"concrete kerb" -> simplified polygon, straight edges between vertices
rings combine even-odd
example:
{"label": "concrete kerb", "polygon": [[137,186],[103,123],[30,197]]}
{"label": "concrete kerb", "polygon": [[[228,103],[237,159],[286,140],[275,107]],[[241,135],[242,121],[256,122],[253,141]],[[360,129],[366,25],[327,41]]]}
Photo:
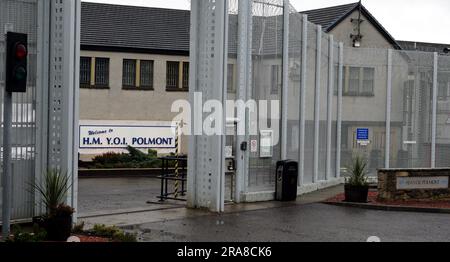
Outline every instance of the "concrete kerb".
{"label": "concrete kerb", "polygon": [[[317,191],[326,189],[334,187],[342,184],[345,182],[345,178],[340,178],[338,179],[334,179],[327,181],[319,181],[313,184],[306,184],[298,188],[298,197],[303,196],[307,194],[313,193]],[[263,191],[265,192],[260,192],[248,193],[244,194],[243,197],[244,201],[248,203],[259,202],[270,201],[274,200],[275,196],[275,191]]]}
{"label": "concrete kerb", "polygon": [[365,209],[371,210],[375,210],[393,212],[407,212],[426,213],[449,214],[450,214],[450,209],[436,208],[413,207],[400,206],[388,205],[375,205],[368,203],[361,203],[339,202],[329,202],[323,201],[325,202],[321,202],[324,204],[343,207],[349,207]]}

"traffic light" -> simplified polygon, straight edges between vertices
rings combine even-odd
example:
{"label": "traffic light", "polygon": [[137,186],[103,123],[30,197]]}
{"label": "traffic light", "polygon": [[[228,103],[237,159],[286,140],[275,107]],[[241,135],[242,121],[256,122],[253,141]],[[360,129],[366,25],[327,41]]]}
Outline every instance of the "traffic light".
{"label": "traffic light", "polygon": [[7,38],[6,61],[6,91],[11,92],[26,92],[27,88],[27,67],[28,45],[28,38],[26,34],[22,34],[18,33],[8,32],[6,36]]}

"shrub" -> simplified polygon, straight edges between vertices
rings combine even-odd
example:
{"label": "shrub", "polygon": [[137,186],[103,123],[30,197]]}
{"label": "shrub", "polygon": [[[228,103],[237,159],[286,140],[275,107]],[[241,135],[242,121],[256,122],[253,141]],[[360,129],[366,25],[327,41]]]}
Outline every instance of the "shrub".
{"label": "shrub", "polygon": [[48,214],[54,213],[58,209],[63,205],[67,197],[68,192],[71,185],[67,173],[63,174],[58,170],[51,170],[46,172],[44,176],[43,182],[39,184],[37,183],[33,183],[31,184],[33,190],[31,191],[36,190],[40,194],[47,209]]}
{"label": "shrub", "polygon": [[33,226],[33,232],[25,232],[20,226],[16,225],[13,229],[13,236],[6,240],[6,242],[15,243],[26,243],[41,242],[46,240],[47,238],[47,232],[43,229],[37,226]]}
{"label": "shrub", "polygon": [[92,163],[88,168],[106,169],[115,168],[161,168],[162,162],[158,157],[157,151],[153,150],[148,150],[147,154],[137,149],[132,147],[127,147],[128,153],[116,153],[110,152],[94,158]]}
{"label": "shrub", "polygon": [[112,239],[113,239],[114,242],[133,243],[137,242],[137,236],[134,234],[121,232],[114,235]]}
{"label": "shrub", "polygon": [[73,226],[72,232],[75,234],[79,234],[84,233],[84,231],[85,223],[83,222],[81,222]]}
{"label": "shrub", "polygon": [[101,237],[112,239],[112,241],[117,242],[137,242],[137,238],[135,234],[126,233],[122,230],[115,226],[111,226],[109,227],[105,225],[94,225],[94,227],[91,233],[96,236]]}
{"label": "shrub", "polygon": [[47,211],[46,215],[39,218],[39,225],[46,229],[48,240],[55,241],[65,241],[70,235],[72,228],[72,216],[75,211],[73,208],[65,204],[68,192],[71,186],[69,177],[66,173],[62,173],[58,170],[51,170],[46,173],[42,182],[40,183],[32,183],[32,188],[40,194],[46,207]]}
{"label": "shrub", "polygon": [[112,238],[113,236],[121,231],[118,227],[114,226],[111,226],[101,225],[98,224],[93,226],[95,227],[92,229],[92,233],[96,235],[96,236],[103,237]]}
{"label": "shrub", "polygon": [[346,183],[349,185],[356,186],[366,186],[368,185],[367,180],[367,173],[366,175],[367,164],[365,160],[360,156],[358,156],[354,158],[352,166],[348,168],[349,176]]}

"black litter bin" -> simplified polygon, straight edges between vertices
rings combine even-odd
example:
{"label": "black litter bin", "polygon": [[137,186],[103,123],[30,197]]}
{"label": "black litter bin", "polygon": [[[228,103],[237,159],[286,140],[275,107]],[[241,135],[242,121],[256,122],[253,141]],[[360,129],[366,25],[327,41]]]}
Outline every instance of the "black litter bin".
{"label": "black litter bin", "polygon": [[276,175],[276,201],[295,201],[297,198],[298,173],[298,162],[290,160],[281,161],[277,162]]}

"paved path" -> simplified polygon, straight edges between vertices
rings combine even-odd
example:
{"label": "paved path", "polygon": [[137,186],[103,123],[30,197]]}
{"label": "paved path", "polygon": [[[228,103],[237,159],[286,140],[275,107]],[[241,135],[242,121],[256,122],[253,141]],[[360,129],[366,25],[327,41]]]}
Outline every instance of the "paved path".
{"label": "paved path", "polygon": [[160,180],[153,178],[84,178],[79,180],[79,195],[78,210],[81,215],[89,215],[100,211],[113,213],[121,210],[133,208],[136,209],[152,208],[147,203],[147,201],[158,201],[157,197],[160,193]]}
{"label": "paved path", "polygon": [[208,212],[183,208],[166,207],[157,210],[141,212],[137,210],[129,213],[90,217],[83,219],[89,227],[95,224],[119,225],[127,229],[138,233],[142,241],[177,241],[182,242],[191,241],[195,242],[210,241],[255,241],[259,242],[270,241],[293,241],[297,242],[308,241],[326,242],[331,241],[365,241],[371,236],[377,236],[383,241],[450,241],[450,214],[439,214],[392,212],[369,210],[355,208],[331,206],[318,203],[343,191],[343,187],[339,186],[298,197],[298,201],[293,203],[268,202],[233,205],[227,205],[225,213],[221,215],[213,214]]}
{"label": "paved path", "polygon": [[140,232],[143,241],[167,241],[184,242],[223,241],[227,242],[240,241],[250,241],[263,242],[267,241],[322,242],[358,242],[365,241],[372,236],[377,236],[383,241],[395,242],[438,241],[450,241],[450,215],[442,214],[408,213],[397,212],[375,211],[344,207],[338,207],[321,204],[308,204],[301,205],[219,215],[205,216],[145,224],[135,228]]}
{"label": "paved path", "polygon": [[[115,225],[125,227],[134,226],[149,223],[182,219],[192,217],[206,216],[211,215],[211,213],[199,210],[191,210],[179,205],[184,203],[177,202],[170,202],[163,205],[154,204],[142,208],[129,206],[122,209],[101,211],[92,212],[81,216],[87,227],[97,224]],[[297,202],[284,203],[278,202],[248,203],[235,205],[226,205],[225,210],[226,213],[234,213],[289,206],[320,202],[333,196],[343,191],[343,186],[339,186],[319,191],[299,197]],[[102,198],[109,194],[99,192],[98,195],[94,194],[93,196]]]}

